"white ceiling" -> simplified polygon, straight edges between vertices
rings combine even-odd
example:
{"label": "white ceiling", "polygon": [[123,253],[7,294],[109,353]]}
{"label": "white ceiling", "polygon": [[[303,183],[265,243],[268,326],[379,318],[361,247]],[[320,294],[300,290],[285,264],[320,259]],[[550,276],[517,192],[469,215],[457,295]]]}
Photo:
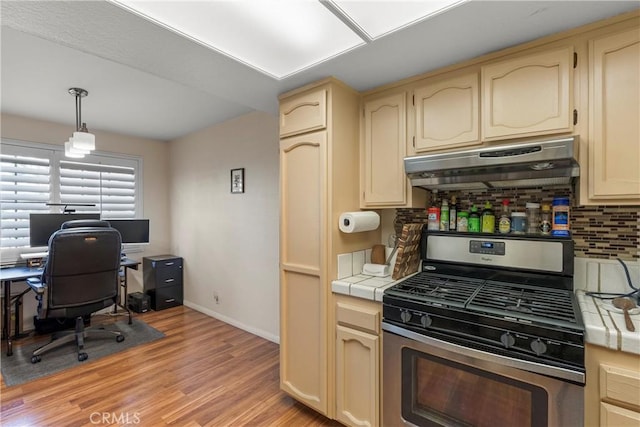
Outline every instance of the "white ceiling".
{"label": "white ceiling", "polygon": [[75,126],[75,101],[66,91],[71,87],[82,87],[90,92],[82,103],[83,119],[91,130],[102,130],[163,140],[169,140],[255,110],[277,114],[277,94],[328,76],[334,76],[360,91],[452,64],[487,53],[638,8],[638,1],[470,1],[411,26],[385,36],[282,79],[277,79],[106,1],[19,1],[1,0],[1,111],[68,124],[72,133]]}

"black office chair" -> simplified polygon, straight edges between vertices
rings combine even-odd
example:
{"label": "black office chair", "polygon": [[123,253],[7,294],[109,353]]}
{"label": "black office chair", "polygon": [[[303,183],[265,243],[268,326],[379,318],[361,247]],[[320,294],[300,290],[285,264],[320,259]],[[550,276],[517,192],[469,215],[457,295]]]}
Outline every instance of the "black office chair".
{"label": "black office chair", "polygon": [[[84,338],[95,335],[100,336],[115,337],[117,342],[124,341],[124,335],[120,332],[84,327],[84,318],[117,302],[121,251],[121,237],[119,232],[110,226],[107,221],[91,220],[74,220],[63,223],[61,229],[52,234],[48,243],[48,258],[41,278],[28,280],[29,285],[35,290],[39,298],[38,319],[65,318],[75,318],[75,331],[71,330],[54,333],[51,342],[35,350],[32,354],[31,363],[38,363],[41,359],[41,354],[69,342],[76,341],[79,362],[85,360],[89,357],[84,351]],[[42,307],[45,300],[47,307]]]}

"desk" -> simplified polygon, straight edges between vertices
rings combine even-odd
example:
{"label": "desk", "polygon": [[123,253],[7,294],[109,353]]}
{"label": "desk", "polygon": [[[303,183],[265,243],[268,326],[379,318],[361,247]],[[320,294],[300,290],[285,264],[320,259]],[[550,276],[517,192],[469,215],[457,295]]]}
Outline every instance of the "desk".
{"label": "desk", "polygon": [[[15,306],[15,332],[13,338],[11,334],[10,316],[11,306],[11,283],[25,281],[29,278],[42,276],[43,268],[21,267],[0,268],[0,281],[4,289],[3,325],[2,330],[2,339],[6,339],[7,343],[7,356],[12,356],[12,338],[19,339],[20,322],[19,307],[21,303],[22,296],[30,290],[29,288],[16,297]],[[127,311],[129,315],[129,324],[131,324],[131,311],[126,307],[127,277],[127,269],[132,269],[137,270],[141,262],[128,258],[122,259],[120,265],[125,268],[123,284],[118,283],[118,294],[117,305],[119,305]],[[123,299],[120,291],[123,286],[125,294]]]}

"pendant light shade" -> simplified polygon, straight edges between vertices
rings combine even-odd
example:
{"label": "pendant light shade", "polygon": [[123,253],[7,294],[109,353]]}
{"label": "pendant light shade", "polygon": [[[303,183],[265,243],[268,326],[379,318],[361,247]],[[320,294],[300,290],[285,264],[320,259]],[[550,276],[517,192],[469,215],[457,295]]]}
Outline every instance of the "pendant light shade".
{"label": "pendant light shade", "polygon": [[71,137],[65,144],[65,156],[71,158],[81,158],[95,149],[95,135],[91,134],[87,129],[86,124],[81,121],[81,98],[86,96],[89,94],[86,90],[79,88],[70,88],[68,92],[76,98],[76,130]]}

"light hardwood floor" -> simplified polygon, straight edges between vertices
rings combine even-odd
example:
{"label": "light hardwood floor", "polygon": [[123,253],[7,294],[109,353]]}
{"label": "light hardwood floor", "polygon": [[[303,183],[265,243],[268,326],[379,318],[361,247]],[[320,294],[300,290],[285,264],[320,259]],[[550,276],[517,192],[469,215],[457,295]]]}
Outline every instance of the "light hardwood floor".
{"label": "light hardwood floor", "polygon": [[[341,425],[296,402],[279,390],[279,346],[268,341],[181,305],[167,310],[134,315],[165,334],[165,338],[96,360],[89,359],[77,366],[54,375],[10,388],[2,382],[0,389],[1,412],[0,426],[93,426],[97,425],[186,426],[334,426]],[[33,341],[33,337],[14,342],[15,347]]]}

